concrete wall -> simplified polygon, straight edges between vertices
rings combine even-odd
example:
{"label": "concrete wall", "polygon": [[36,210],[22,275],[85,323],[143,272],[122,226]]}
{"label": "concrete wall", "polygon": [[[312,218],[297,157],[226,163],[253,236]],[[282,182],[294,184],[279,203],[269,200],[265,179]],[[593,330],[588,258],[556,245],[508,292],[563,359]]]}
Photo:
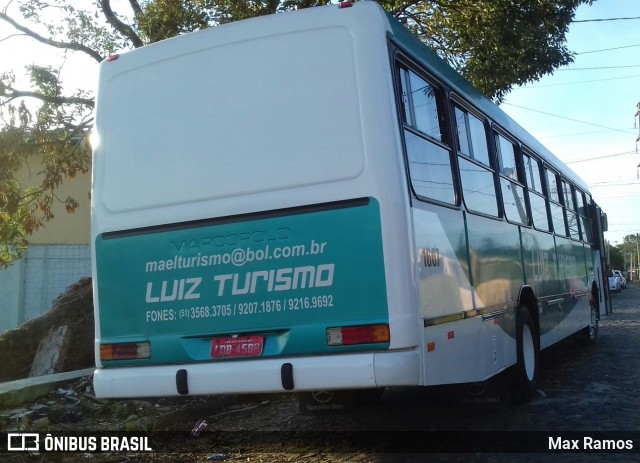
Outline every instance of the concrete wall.
{"label": "concrete wall", "polygon": [[77,282],[80,278],[91,276],[91,265],[89,244],[82,245],[30,245],[25,257],[19,261],[14,263],[7,269],[0,272],[0,333],[18,326],[29,319],[34,318],[44,313],[51,308],[53,301],[69,286]]}

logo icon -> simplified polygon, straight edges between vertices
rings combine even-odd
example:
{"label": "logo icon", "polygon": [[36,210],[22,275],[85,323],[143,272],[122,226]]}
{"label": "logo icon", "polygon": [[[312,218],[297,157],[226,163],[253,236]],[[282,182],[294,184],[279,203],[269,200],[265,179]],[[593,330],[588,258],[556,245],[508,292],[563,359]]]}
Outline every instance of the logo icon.
{"label": "logo icon", "polygon": [[40,437],[38,433],[8,433],[7,438],[7,451],[39,451],[39,441]]}

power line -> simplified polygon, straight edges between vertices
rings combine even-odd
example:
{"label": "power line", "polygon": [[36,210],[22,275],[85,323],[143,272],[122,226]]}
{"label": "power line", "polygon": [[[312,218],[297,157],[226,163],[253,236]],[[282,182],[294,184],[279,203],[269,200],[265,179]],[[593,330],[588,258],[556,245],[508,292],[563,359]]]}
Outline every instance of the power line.
{"label": "power line", "polygon": [[613,183],[600,183],[592,184],[588,185],[592,188],[601,187],[617,186],[636,185],[640,185],[639,181],[631,181],[633,182]]}
{"label": "power line", "polygon": [[574,23],[578,23],[597,22],[608,22],[612,21],[631,20],[635,20],[640,19],[640,17],[620,17],[618,18],[599,18],[595,19],[579,20],[575,20],[571,22]]}
{"label": "power line", "polygon": [[563,83],[549,84],[537,85],[533,85],[524,87],[520,87],[519,90],[523,89],[536,88],[558,86],[573,85],[577,84],[597,82],[626,79],[631,78],[636,78],[640,77],[640,75],[633,75],[631,76],[627,76],[610,78],[598,79],[587,80],[581,81],[575,81]]}
{"label": "power line", "polygon": [[597,197],[600,198],[619,198],[636,197],[640,197],[640,192],[617,192],[613,194],[605,193],[598,193]]}
{"label": "power line", "polygon": [[584,121],[579,120],[559,115],[538,110],[522,106],[509,103],[501,103],[504,105],[511,106],[534,112],[542,114],[571,121],[593,126],[607,129],[613,131],[617,131],[622,132],[627,134],[631,134],[635,135],[635,133],[626,130],[614,128]]}
{"label": "power line", "polygon": [[610,66],[592,67],[570,68],[560,68],[556,70],[558,71],[572,71],[593,70],[614,69],[629,68],[633,68],[640,67],[640,64],[636,65],[630,65]]}
{"label": "power line", "polygon": [[548,135],[540,136],[540,138],[548,139],[552,138],[569,137],[573,137],[583,135],[588,135],[599,134],[608,132],[608,130],[598,130],[600,131],[578,132],[570,133],[566,133],[554,135]]}
{"label": "power line", "polygon": [[636,47],[640,46],[640,44],[634,44],[630,45],[616,47],[603,49],[586,51],[582,52],[577,52],[574,54],[578,55],[581,55],[601,52],[610,51],[629,48]]}
{"label": "power line", "polygon": [[569,164],[582,162],[586,162],[596,160],[613,157],[632,154],[635,154],[635,152],[631,151],[627,152],[619,153],[608,155],[606,155],[595,157],[584,159],[570,161],[566,161],[565,164]]}

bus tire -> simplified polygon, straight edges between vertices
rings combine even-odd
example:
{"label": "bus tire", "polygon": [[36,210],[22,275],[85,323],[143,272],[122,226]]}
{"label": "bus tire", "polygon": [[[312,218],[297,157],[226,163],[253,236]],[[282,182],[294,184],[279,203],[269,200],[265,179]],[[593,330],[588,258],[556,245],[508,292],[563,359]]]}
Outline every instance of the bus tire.
{"label": "bus tire", "polygon": [[587,327],[583,328],[580,332],[580,337],[583,345],[591,345],[595,343],[597,339],[599,328],[599,309],[598,304],[593,294],[591,294],[590,299],[590,310],[591,318],[590,323]]}
{"label": "bus tire", "polygon": [[516,345],[517,361],[513,371],[512,383],[513,385],[513,397],[516,402],[527,402],[533,399],[537,393],[539,366],[540,342],[537,329],[530,312],[526,306],[521,306],[517,308],[516,317]]}

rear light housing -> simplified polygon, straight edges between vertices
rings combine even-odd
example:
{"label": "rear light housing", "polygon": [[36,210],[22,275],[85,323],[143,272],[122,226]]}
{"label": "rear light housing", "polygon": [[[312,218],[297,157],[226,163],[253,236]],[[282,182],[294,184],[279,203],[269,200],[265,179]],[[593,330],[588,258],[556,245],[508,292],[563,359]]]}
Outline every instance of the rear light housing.
{"label": "rear light housing", "polygon": [[390,343],[390,337],[389,326],[386,324],[376,324],[372,325],[365,325],[341,327],[333,327],[327,329],[327,342],[329,346],[340,346],[366,344],[386,343]]}
{"label": "rear light housing", "polygon": [[100,347],[100,361],[123,360],[128,360],[147,359],[151,357],[150,346],[150,342],[141,342],[137,343],[128,343],[102,344]]}

